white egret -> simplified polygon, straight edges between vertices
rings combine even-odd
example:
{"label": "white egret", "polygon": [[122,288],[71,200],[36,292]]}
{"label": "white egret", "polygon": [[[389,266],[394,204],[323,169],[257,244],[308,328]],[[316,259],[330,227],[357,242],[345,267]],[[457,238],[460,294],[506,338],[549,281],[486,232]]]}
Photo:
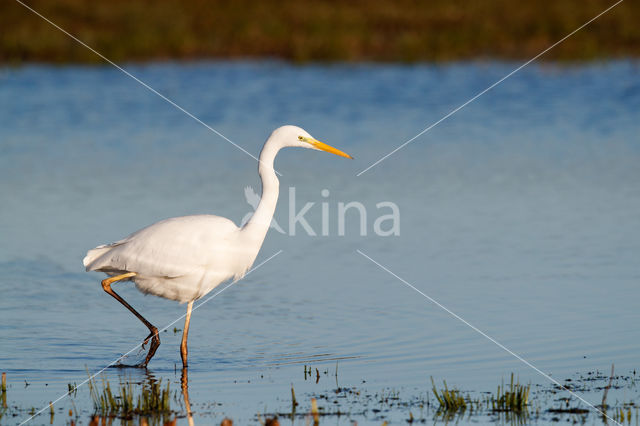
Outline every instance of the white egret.
{"label": "white egret", "polygon": [[151,344],[145,359],[139,366],[145,367],[154,355],[160,343],[157,329],[112,289],[111,284],[118,281],[133,281],[141,292],[158,296],[188,304],[181,345],[182,366],[187,367],[187,340],[191,313],[194,301],[204,296],[221,283],[229,279],[237,280],[243,277],[255,260],[268,230],[275,210],[279,192],[279,182],[274,169],[274,160],[281,147],[302,147],[324,151],[348,158],[353,158],[341,151],[317,140],[304,130],[295,126],[288,125],[276,129],[265,142],[260,155],[258,171],[262,182],[262,197],[251,219],[242,227],[236,226],[231,220],[213,215],[196,215],[172,218],[161,221],[140,230],[117,242],[99,246],[89,251],[83,261],[87,271],[105,272],[109,277],[102,281],[103,289],[127,308],[149,329],[150,333],[143,343],[143,347],[151,338]]}

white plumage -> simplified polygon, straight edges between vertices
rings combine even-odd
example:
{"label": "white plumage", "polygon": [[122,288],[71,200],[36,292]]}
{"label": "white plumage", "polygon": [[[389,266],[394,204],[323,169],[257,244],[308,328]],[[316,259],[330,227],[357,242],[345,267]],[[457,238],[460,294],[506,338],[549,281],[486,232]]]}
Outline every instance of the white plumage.
{"label": "white plumage", "polygon": [[[255,192],[251,186],[247,186],[244,190],[245,198],[248,204],[251,205],[254,211],[256,210],[259,204],[261,197]],[[269,227],[275,229],[278,233],[285,234],[284,230],[280,227],[275,218],[272,219]],[[241,222],[241,226],[244,226],[249,220],[252,216],[253,212],[249,212],[243,217]]]}
{"label": "white plumage", "polygon": [[140,291],[184,303],[201,297],[211,291],[216,285],[231,278],[240,279],[252,264],[257,253],[247,247],[238,247],[240,229],[231,221],[222,217],[211,215],[199,215],[173,218],[161,221],[140,230],[121,240],[111,244],[101,246],[89,251],[83,261],[87,270],[101,271],[113,276],[131,272],[137,273],[131,279]]}
{"label": "white plumage", "polygon": [[[242,278],[255,260],[271,223],[277,202],[279,190],[279,183],[273,167],[275,156],[282,147],[303,147],[326,151],[349,158],[350,156],[313,138],[304,130],[295,126],[284,126],[275,130],[264,144],[259,161],[259,172],[262,182],[262,193],[254,213],[247,223],[240,228],[227,218],[211,215],[197,215],[173,218],[161,221],[140,230],[117,242],[99,246],[89,251],[83,261],[86,270],[104,272],[111,277],[102,281],[104,290],[118,300],[143,322],[151,332],[145,343],[153,337],[152,345],[142,366],[146,366],[160,343],[157,331],[151,324],[111,289],[111,282],[132,280],[140,291],[180,302],[189,302],[181,348],[181,352],[184,368],[187,360],[187,335],[193,301],[202,297],[226,280]],[[250,202],[257,202],[257,195],[251,198]]]}

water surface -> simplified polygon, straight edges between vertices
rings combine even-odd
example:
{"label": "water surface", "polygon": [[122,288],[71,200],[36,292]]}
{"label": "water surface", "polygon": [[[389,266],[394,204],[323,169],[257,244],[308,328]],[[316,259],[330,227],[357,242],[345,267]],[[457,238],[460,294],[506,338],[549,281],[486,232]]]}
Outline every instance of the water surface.
{"label": "water surface", "polygon": [[[319,235],[326,202],[330,235],[310,237],[299,224],[294,236],[270,231],[257,262],[284,251],[194,313],[190,335],[189,389],[197,420],[206,425],[229,415],[241,425],[253,421],[255,414],[289,409],[292,383],[305,410],[311,396],[336,388],[336,362],[339,384],[372,393],[394,389],[407,399],[427,397],[431,377],[471,391],[491,391],[513,371],[525,382],[547,386],[549,381],[358,253],[357,249],[558,380],[611,368],[625,374],[638,367],[640,248],[640,76],[637,63],[621,61],[577,67],[529,66],[360,177],[357,173],[516,67],[508,63],[465,63],[437,66],[346,65],[294,67],[280,63],[196,63],[129,66],[130,71],[256,156],[272,128],[288,123],[303,126],[314,136],[353,154],[355,162],[307,150],[284,150],[277,159],[282,191],[275,219],[288,230],[290,187],[295,187],[297,211],[307,202],[315,203],[305,218]],[[27,67],[0,71],[0,195],[0,369],[9,375],[9,403],[23,410],[19,416],[2,421],[20,423],[30,407],[41,408],[65,392],[69,383],[78,383],[139,343],[147,334],[143,325],[100,289],[101,274],[84,272],[80,262],[88,248],[118,239],[152,222],[175,215],[215,213],[239,222],[251,209],[242,192],[248,184],[259,190],[256,161],[111,67]],[[159,328],[169,324],[185,312],[177,303],[139,294],[129,283],[115,288]],[[179,383],[179,334],[170,327],[147,373]],[[393,201],[401,212],[400,236],[379,237],[373,231],[373,221],[382,213],[376,203]],[[360,202],[367,208],[366,236],[361,236],[359,217],[352,211],[346,216],[346,236],[338,236],[338,203]],[[110,380],[144,379],[146,372],[107,370]],[[364,415],[351,416],[361,424],[381,424],[369,407]],[[74,404],[91,411],[87,389],[79,391]],[[304,364],[322,372],[319,382],[304,378]],[[387,417],[398,422],[408,418],[408,409],[397,409]],[[588,401],[600,403],[600,391],[584,394]],[[65,412],[72,407],[69,397],[58,404]],[[619,400],[630,400],[635,394],[620,390]],[[344,416],[330,421],[348,425],[353,418]]]}

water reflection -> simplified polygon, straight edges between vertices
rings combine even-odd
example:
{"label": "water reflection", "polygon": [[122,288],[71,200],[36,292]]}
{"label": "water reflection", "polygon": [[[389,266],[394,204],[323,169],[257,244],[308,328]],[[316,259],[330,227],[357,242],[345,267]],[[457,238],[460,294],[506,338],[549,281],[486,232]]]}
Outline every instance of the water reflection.
{"label": "water reflection", "polygon": [[191,406],[189,399],[188,386],[188,369],[184,366],[182,370],[181,381],[181,387],[185,408],[186,409],[189,426],[193,426],[194,424]]}
{"label": "water reflection", "polygon": [[[128,375],[118,375],[119,386],[112,386],[107,378],[103,377],[100,385],[92,382],[91,389],[94,405],[94,413],[89,423],[90,426],[119,424],[124,425],[176,425],[178,417],[184,416],[182,410],[169,407],[172,401],[179,401],[179,396],[177,391],[170,392],[170,382],[162,387],[162,378],[157,378],[155,374],[148,370],[134,369],[142,374],[137,378]],[[194,424],[188,389],[188,376],[187,369],[183,368],[181,378],[181,394],[187,419],[190,426]]]}
{"label": "water reflection", "polygon": [[[433,416],[433,425],[439,424],[443,425],[463,423],[473,423],[483,411],[480,409],[456,410],[446,410],[438,409]],[[530,423],[531,418],[527,407],[521,411],[494,411],[488,415],[493,423],[501,425],[518,426],[522,426]]]}
{"label": "water reflection", "polygon": [[[330,236],[307,237],[299,222],[296,237],[271,232],[265,243],[264,257],[284,247],[286,252],[197,312],[190,335],[198,344],[198,355],[191,360],[188,398],[196,417],[212,422],[200,405],[215,393],[216,407],[239,424],[249,424],[264,406],[280,411],[289,409],[288,384],[293,383],[301,403],[298,412],[308,409],[308,395],[331,392],[335,385],[329,372],[340,358],[340,384],[372,393],[384,388],[402,389],[406,399],[419,399],[433,373],[465,388],[483,390],[512,370],[536,384],[546,381],[429,303],[398,287],[399,283],[357,258],[356,248],[384,259],[391,269],[556,377],[605,368],[613,361],[624,371],[636,369],[639,337],[637,299],[637,257],[640,226],[638,112],[640,96],[636,63],[621,62],[565,69],[531,67],[401,152],[360,179],[353,176],[428,123],[438,119],[469,93],[476,93],[512,65],[487,63],[444,66],[299,66],[247,63],[155,64],[135,69],[143,80],[175,87],[182,103],[256,154],[267,130],[288,122],[299,123],[359,154],[349,171],[323,156],[291,154],[282,158],[283,186],[298,185],[295,215],[308,203],[315,203],[305,218],[314,230],[321,230],[323,202],[333,211],[338,202],[359,201],[368,208],[388,199],[402,209],[402,235],[393,240],[359,236],[360,216],[353,210],[346,219],[347,236],[336,237],[337,221],[329,220]],[[84,272],[79,262],[86,249],[119,233],[171,216],[214,212],[239,221],[248,211],[241,188],[256,184],[255,163],[231,146],[203,131],[153,97],[133,89],[119,73],[98,67],[27,67],[7,72],[0,95],[5,108],[0,116],[0,191],[9,201],[0,208],[0,311],[0,365],[17,384],[8,390],[7,406],[43,407],[73,383],[86,379],[85,364],[93,372],[138,341],[132,335],[139,326],[97,286],[99,279]],[[122,286],[122,295],[156,324],[168,324],[183,312],[172,302],[141,296],[133,287]],[[176,352],[159,350],[154,359],[157,377],[173,381],[181,416],[185,411],[173,368]],[[141,383],[147,379],[142,371],[109,369],[105,374],[117,383],[121,373]],[[93,406],[87,394],[79,390],[75,404],[89,416]],[[282,194],[278,223],[288,222],[287,193]],[[396,408],[389,414],[394,424],[406,415]],[[70,398],[60,402],[65,414],[72,407]],[[235,182],[236,190],[224,191],[224,182]],[[304,365],[313,367],[312,377],[304,376]]]}

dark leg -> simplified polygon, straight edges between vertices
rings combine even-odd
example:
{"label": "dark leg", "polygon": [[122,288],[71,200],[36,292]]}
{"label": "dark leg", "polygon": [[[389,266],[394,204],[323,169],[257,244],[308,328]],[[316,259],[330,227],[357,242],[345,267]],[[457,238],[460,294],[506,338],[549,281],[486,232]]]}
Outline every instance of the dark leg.
{"label": "dark leg", "polygon": [[187,357],[188,353],[187,348],[187,343],[188,333],[190,322],[190,317],[192,312],[193,300],[188,303],[187,311],[183,333],[182,337],[181,348],[181,356],[183,364],[183,368],[187,368]]}
{"label": "dark leg", "polygon": [[151,338],[151,345],[144,362],[139,365],[142,367],[146,367],[148,363],[154,355],[160,344],[160,341],[157,328],[150,323],[121,297],[111,289],[111,283],[135,276],[135,272],[128,273],[108,278],[102,281],[102,285],[104,290],[118,301],[134,314],[137,318],[145,324],[150,331],[150,334],[143,343],[143,347],[149,340]]}

